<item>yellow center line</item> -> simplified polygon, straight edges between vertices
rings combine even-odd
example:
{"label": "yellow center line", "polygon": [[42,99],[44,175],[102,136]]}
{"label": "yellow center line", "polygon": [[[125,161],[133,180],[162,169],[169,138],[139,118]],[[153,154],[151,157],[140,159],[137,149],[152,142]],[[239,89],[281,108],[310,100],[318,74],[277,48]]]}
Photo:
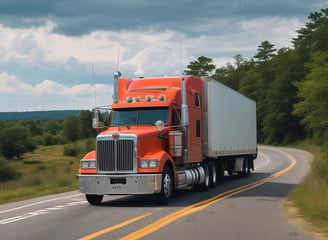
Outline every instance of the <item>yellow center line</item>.
{"label": "yellow center line", "polygon": [[246,185],[224,192],[206,200],[197,203],[189,206],[164,217],[151,224],[128,235],[119,240],[130,240],[139,239],[150,234],[167,225],[185,216],[202,210],[206,208],[215,203],[234,195],[247,190],[252,189],[272,180],[273,179],[278,177],[282,175],[293,168],[296,163],[296,159],[289,154],[279,150],[275,150],[284,154],[288,157],[291,162],[289,166],[265,178],[250,184]]}
{"label": "yellow center line", "polygon": [[127,225],[142,219],[146,217],[151,215],[152,213],[150,212],[145,214],[128,220],[118,224],[101,230],[79,239],[80,240],[90,240],[105,234],[123,227]]}

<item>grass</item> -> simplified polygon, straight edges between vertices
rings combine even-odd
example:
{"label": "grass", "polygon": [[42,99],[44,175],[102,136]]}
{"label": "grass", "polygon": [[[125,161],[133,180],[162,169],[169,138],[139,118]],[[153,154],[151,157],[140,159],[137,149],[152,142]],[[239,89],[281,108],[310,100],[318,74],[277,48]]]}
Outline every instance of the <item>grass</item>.
{"label": "grass", "polygon": [[328,234],[328,154],[323,152],[323,147],[314,146],[309,143],[305,142],[297,146],[297,147],[312,153],[314,157],[312,164],[311,172],[308,175],[297,188],[296,188],[289,194],[288,199],[293,202],[295,206],[299,208],[299,213],[309,222],[314,226],[320,229],[324,233]]}
{"label": "grass", "polygon": [[0,182],[0,204],[51,194],[74,190],[78,188],[78,183],[76,178],[76,174],[78,170],[80,157],[72,157],[64,156],[64,145],[56,145],[54,146],[41,146],[33,153],[25,154],[23,160],[10,161],[9,165],[17,170],[21,175],[21,177],[17,179],[4,182]]}

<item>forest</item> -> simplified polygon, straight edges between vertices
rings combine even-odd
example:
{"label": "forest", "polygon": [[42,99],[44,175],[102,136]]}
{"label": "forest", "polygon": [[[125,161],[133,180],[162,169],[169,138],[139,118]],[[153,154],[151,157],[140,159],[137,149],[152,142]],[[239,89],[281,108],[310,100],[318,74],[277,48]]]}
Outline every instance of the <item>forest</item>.
{"label": "forest", "polygon": [[258,142],[263,143],[277,145],[289,144],[306,139],[310,139],[321,145],[328,143],[328,26],[328,9],[323,9],[319,12],[311,13],[308,17],[308,21],[304,27],[297,31],[298,36],[292,39],[292,47],[278,49],[266,39],[258,47],[255,55],[249,60],[244,59],[240,54],[234,56],[235,63],[218,68],[213,63],[211,58],[202,56],[188,65],[187,74],[196,75],[208,75],[249,97],[257,102]]}

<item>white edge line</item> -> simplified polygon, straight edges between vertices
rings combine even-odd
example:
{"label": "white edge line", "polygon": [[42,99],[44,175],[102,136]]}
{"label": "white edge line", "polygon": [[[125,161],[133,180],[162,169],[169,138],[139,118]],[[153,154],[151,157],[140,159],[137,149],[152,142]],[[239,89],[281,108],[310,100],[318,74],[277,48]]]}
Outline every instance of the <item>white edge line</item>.
{"label": "white edge line", "polygon": [[51,199],[42,201],[29,204],[14,208],[1,211],[0,210],[0,214],[3,213],[5,213],[21,209],[32,206],[41,204],[45,203],[59,200],[64,199],[70,198],[83,195],[84,194],[78,193],[80,194],[76,194],[68,196],[56,198]]}

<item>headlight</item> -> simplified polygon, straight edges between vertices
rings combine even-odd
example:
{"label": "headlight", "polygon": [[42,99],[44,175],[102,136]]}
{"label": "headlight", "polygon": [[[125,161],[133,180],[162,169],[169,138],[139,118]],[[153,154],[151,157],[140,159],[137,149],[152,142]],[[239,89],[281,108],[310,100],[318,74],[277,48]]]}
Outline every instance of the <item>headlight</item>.
{"label": "headlight", "polygon": [[158,168],[158,159],[140,159],[140,167],[143,168]]}
{"label": "headlight", "polygon": [[95,169],[96,167],[96,161],[94,160],[82,160],[81,163],[81,168],[84,169]]}

